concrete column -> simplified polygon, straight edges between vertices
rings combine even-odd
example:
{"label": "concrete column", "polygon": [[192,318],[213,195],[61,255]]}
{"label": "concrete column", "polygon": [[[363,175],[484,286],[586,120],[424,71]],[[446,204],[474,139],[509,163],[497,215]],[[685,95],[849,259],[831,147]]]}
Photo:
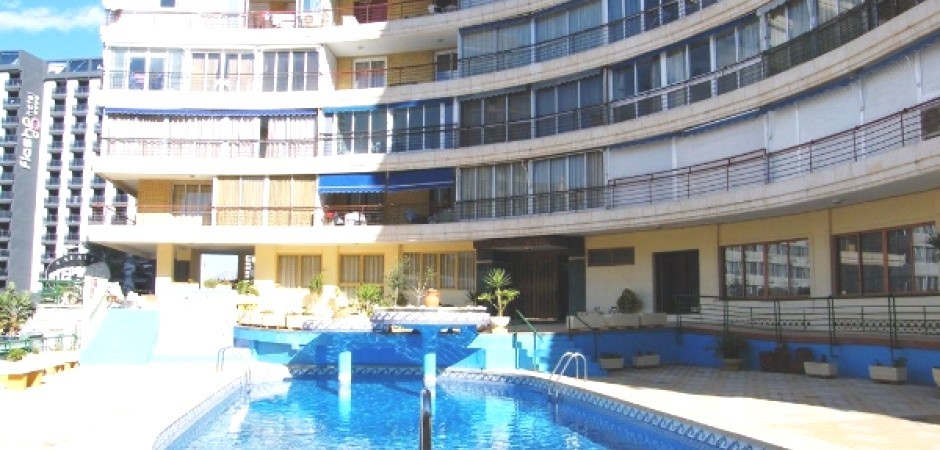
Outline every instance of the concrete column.
{"label": "concrete column", "polygon": [[425,387],[432,388],[436,385],[436,372],[437,368],[436,357],[436,352],[428,351],[424,353],[423,364],[423,369],[424,383]]}
{"label": "concrete column", "polygon": [[351,351],[347,350],[343,350],[339,355],[338,364],[338,380],[341,385],[346,384],[350,384],[352,380],[352,362]]}
{"label": "concrete column", "polygon": [[158,295],[169,290],[173,281],[173,277],[175,257],[173,244],[163,244],[158,244],[156,249],[155,286],[154,285],[155,293]]}

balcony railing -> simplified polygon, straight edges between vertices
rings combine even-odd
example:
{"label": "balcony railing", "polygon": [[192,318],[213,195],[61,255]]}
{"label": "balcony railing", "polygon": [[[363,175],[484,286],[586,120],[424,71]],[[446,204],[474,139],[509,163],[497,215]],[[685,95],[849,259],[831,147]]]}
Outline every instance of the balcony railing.
{"label": "balcony railing", "polygon": [[5,81],[5,87],[8,89],[12,89],[19,88],[22,84],[22,79],[9,79]]}
{"label": "balcony railing", "polygon": [[[247,13],[235,13],[213,12],[197,13],[141,12],[117,10],[108,11],[105,23],[109,26],[208,29],[232,28],[275,29],[312,28],[379,22],[385,22],[456,11],[460,10],[460,2],[456,0],[407,0],[399,3],[368,5],[338,8],[327,8],[304,11],[287,10],[283,11],[251,11]],[[464,8],[491,3],[498,0],[475,0],[471,2],[465,2]]]}
{"label": "balcony railing", "polygon": [[18,126],[20,122],[17,117],[13,116],[12,117],[8,116],[9,117],[3,117],[1,122],[0,120],[0,125],[5,126],[3,127],[14,126]]}
{"label": "balcony railing", "polygon": [[208,225],[268,225],[305,226],[337,223],[337,216],[347,225],[347,213],[357,213],[355,222],[376,225],[419,223],[436,223],[534,215],[602,208],[613,209],[648,204],[677,201],[753,186],[774,183],[814,173],[832,166],[854,162],[940,136],[940,97],[872,122],[845,131],[775,152],[760,150],[744,152],[736,156],[671,170],[609,180],[605,186],[496,198],[458,201],[453,208],[434,208],[435,212],[412,220],[408,211],[431,211],[429,204],[370,205],[332,206],[328,208],[301,207],[293,208],[253,208],[249,207],[209,208],[196,212],[182,211],[172,206],[153,206],[139,207],[139,213],[169,213],[181,222]]}
{"label": "balcony railing", "polygon": [[66,235],[64,239],[65,243],[77,243],[81,241],[81,237],[80,234],[76,233],[70,233]]}
{"label": "balcony railing", "polygon": [[54,96],[58,97],[65,96],[67,93],[67,87],[63,86],[58,86],[53,89],[52,94]]}
{"label": "balcony railing", "polygon": [[221,158],[296,158],[317,156],[317,139],[277,140],[267,140],[247,139],[226,141],[222,140],[147,139],[128,138],[105,138],[102,155],[107,156],[149,156],[172,157]]}

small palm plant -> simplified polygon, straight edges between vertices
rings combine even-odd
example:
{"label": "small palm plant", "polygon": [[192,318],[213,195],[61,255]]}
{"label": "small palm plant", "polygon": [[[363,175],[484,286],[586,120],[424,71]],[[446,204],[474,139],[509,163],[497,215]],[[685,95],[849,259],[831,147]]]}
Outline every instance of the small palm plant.
{"label": "small palm plant", "polygon": [[503,268],[492,268],[484,277],[483,281],[489,291],[482,294],[478,295],[477,299],[488,302],[493,305],[496,309],[498,316],[503,316],[506,308],[510,302],[520,295],[520,291],[509,287],[512,282],[510,275]]}
{"label": "small palm plant", "polygon": [[28,291],[17,291],[13,283],[9,283],[4,291],[0,291],[0,335],[7,334],[16,336],[24,323],[35,314],[36,308],[32,302],[31,295]]}

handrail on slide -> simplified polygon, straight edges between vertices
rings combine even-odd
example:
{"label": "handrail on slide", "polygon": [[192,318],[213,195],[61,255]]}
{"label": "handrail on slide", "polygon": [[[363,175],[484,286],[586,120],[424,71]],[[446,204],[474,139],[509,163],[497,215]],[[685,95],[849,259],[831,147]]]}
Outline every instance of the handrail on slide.
{"label": "handrail on slide", "polygon": [[587,380],[587,368],[585,356],[579,352],[565,352],[556,364],[549,378],[549,387],[548,391],[549,395],[557,394],[557,382],[566,372],[572,361],[575,361],[575,378],[580,379]]}
{"label": "handrail on slide", "polygon": [[421,391],[421,405],[419,427],[420,432],[419,449],[422,450],[432,450],[432,445],[431,440],[432,426],[431,393],[429,389],[426,388]]}

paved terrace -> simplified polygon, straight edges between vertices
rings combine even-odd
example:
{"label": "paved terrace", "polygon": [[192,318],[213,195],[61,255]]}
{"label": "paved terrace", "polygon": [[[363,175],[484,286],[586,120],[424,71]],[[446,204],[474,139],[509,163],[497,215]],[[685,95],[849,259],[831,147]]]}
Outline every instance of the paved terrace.
{"label": "paved terrace", "polygon": [[[936,387],[911,385],[884,385],[858,379],[821,380],[799,375],[752,372],[726,372],[710,368],[667,366],[652,369],[615,371],[611,376],[588,381],[567,381],[612,396],[789,449],[940,449],[940,391]],[[211,365],[151,365],[147,366],[87,366],[46,377],[42,385],[22,391],[0,390],[0,422],[5,431],[0,439],[0,449],[150,449],[157,434],[201,400],[238,375],[236,369],[218,376]]]}

